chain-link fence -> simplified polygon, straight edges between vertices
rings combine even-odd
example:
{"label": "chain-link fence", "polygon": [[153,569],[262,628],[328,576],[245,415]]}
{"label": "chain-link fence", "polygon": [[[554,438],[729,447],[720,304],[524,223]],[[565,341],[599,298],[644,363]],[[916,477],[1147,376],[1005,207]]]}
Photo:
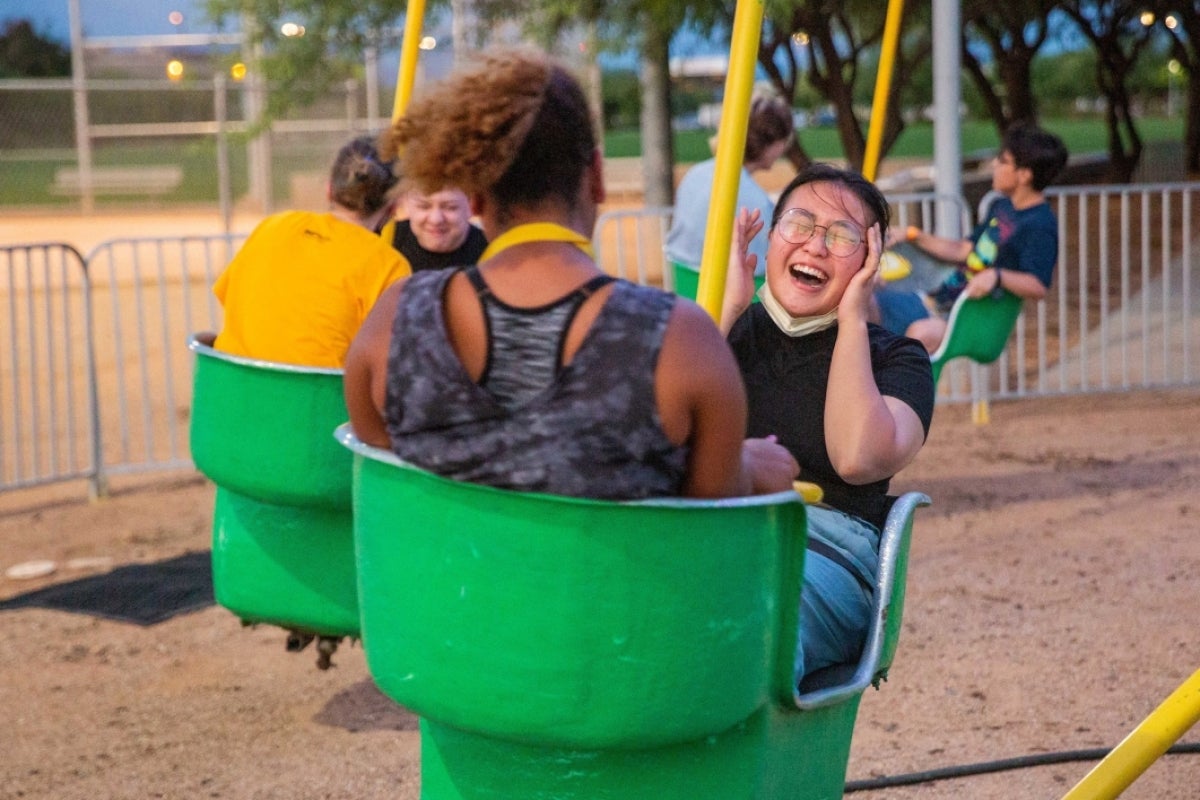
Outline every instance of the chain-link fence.
{"label": "chain-link fence", "polygon": [[219,74],[205,79],[177,82],[164,79],[91,79],[78,88],[70,79],[0,80],[0,208],[15,206],[54,209],[108,210],[131,206],[241,204],[262,212],[289,207],[320,207],[323,203],[323,183],[334,153],[351,135],[382,130],[389,120],[367,114],[381,105],[368,100],[366,83],[353,80],[258,131],[252,122],[262,104],[253,83],[233,81]]}

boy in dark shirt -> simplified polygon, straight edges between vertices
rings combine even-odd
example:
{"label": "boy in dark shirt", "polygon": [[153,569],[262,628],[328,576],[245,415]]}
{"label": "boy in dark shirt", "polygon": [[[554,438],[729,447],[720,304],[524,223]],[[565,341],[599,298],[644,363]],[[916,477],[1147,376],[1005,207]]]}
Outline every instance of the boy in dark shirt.
{"label": "boy in dark shirt", "polygon": [[1032,126],[1018,125],[1006,131],[1000,152],[993,161],[992,188],[1003,195],[990,205],[985,220],[976,227],[969,239],[949,239],[929,234],[913,226],[889,235],[889,246],[904,240],[941,261],[961,265],[927,296],[913,292],[882,288],[875,293],[883,327],[921,341],[931,354],[937,349],[946,333],[946,317],[958,296],[965,291],[971,298],[1006,290],[1026,300],[1041,300],[1050,286],[1058,248],[1057,221],[1042,192],[1066,164],[1067,152],[1059,137]]}

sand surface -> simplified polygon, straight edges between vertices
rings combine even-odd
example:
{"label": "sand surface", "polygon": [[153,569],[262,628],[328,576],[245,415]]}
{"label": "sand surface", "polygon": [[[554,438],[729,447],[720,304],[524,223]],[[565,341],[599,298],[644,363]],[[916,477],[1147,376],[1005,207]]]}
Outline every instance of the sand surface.
{"label": "sand surface", "polygon": [[[926,491],[935,505],[918,513],[902,639],[890,680],[862,703],[849,771],[851,781],[1025,755],[1114,746],[1200,665],[1197,580],[1200,569],[1200,392],[1191,390],[995,403],[990,426],[973,426],[965,406],[938,407],[930,443],[894,488]],[[376,692],[358,646],[342,646],[328,672],[316,669],[314,652],[286,653],[283,632],[269,626],[248,629],[218,606],[145,627],[74,613],[36,609],[0,611],[0,753],[0,798],[382,798],[410,800],[419,793],[419,743],[415,717]],[[192,473],[116,479],[111,497],[91,504],[82,485],[68,484],[0,494],[0,569],[42,558],[59,564],[55,574],[32,580],[0,579],[0,599],[126,564],[155,561],[209,548],[212,486]],[[1091,766],[1078,762],[859,793],[860,798],[1060,798]],[[1200,795],[1200,754],[1160,759],[1122,798],[1193,800]]]}
{"label": "sand surface", "polygon": [[[902,638],[889,682],[864,697],[847,777],[856,780],[1022,756],[1114,746],[1200,665],[1200,389],[1028,400],[993,404],[991,425],[973,426],[966,405],[939,405],[929,443],[892,489],[925,491],[935,505],[918,512]],[[316,670],[314,651],[285,653],[283,631],[269,626],[248,629],[221,607],[210,607],[146,627],[75,613],[37,609],[0,611],[0,799],[93,800],[124,798],[290,798],[415,800],[419,794],[419,742],[415,717],[375,690],[359,646],[342,646],[330,671]],[[110,497],[91,504],[80,482],[0,493],[0,600],[126,565],[155,562],[209,549],[213,487],[194,472],[114,477]],[[112,237],[221,233],[221,220],[212,212],[46,218],[13,214],[0,221],[0,245],[65,240],[84,252]],[[1076,762],[858,793],[855,798],[1060,798],[1092,765]],[[1200,797],[1200,754],[1161,758],[1122,795],[1123,800],[1195,800]],[[38,560],[55,562],[53,574],[21,580],[2,577],[9,567]],[[240,216],[233,229],[249,230],[258,219]],[[1200,742],[1200,730],[1192,730],[1183,741]]]}

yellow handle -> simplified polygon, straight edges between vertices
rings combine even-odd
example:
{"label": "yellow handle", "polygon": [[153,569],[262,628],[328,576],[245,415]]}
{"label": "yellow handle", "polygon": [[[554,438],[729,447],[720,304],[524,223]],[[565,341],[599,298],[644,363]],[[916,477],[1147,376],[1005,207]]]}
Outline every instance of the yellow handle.
{"label": "yellow handle", "polygon": [[815,504],[820,502],[823,498],[823,491],[820,486],[814,483],[802,481],[796,481],[792,484],[795,492],[799,493],[806,504]]}

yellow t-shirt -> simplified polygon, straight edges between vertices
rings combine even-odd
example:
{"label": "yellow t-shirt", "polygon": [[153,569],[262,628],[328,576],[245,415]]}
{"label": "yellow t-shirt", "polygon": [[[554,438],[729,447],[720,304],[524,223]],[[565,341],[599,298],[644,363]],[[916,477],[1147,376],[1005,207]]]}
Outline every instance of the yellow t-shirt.
{"label": "yellow t-shirt", "polygon": [[412,273],[408,262],[383,239],[366,229],[328,213],[293,211],[273,215],[260,223],[218,279],[212,290],[224,307],[224,325],[214,344],[217,349],[237,355],[290,364],[342,368],[348,347],[380,293],[393,282]]}

